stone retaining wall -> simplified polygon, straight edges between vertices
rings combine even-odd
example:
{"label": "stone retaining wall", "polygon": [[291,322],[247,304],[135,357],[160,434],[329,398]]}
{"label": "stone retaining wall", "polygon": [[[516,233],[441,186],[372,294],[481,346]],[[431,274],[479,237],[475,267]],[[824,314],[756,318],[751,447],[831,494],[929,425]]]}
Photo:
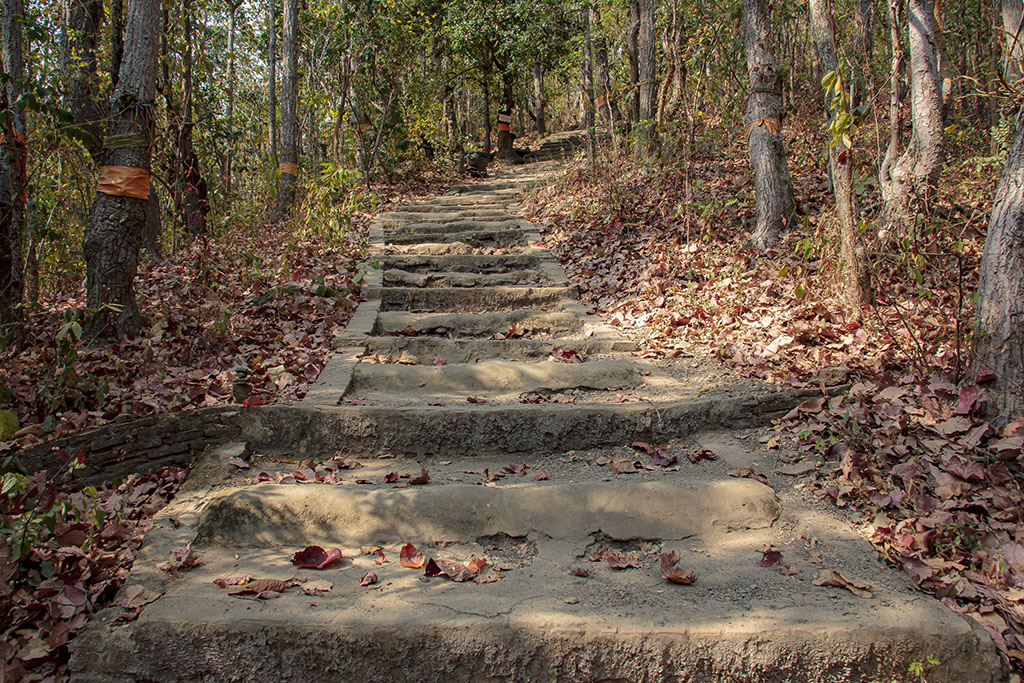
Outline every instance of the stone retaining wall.
{"label": "stone retaining wall", "polygon": [[24,469],[29,472],[52,467],[56,460],[56,452],[61,449],[72,455],[81,448],[85,449],[85,468],[78,471],[78,477],[85,483],[95,483],[125,476],[131,472],[168,466],[184,466],[207,446],[237,439],[241,433],[241,417],[246,408],[235,405],[202,408],[135,419],[126,419],[86,430],[65,438],[44,443],[22,451],[18,456]]}

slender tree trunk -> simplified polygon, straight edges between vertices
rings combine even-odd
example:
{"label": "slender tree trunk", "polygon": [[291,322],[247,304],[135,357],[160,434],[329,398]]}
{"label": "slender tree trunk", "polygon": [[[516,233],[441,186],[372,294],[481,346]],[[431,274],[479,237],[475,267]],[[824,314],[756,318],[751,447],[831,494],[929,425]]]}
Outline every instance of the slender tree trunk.
{"label": "slender tree trunk", "polygon": [[640,22],[638,40],[638,65],[640,82],[639,87],[640,98],[639,107],[642,147],[647,154],[652,153],[656,145],[656,111],[658,84],[656,55],[657,51],[655,13],[655,0],[639,0]]}
{"label": "slender tree trunk", "polygon": [[[840,236],[840,248],[843,265],[843,293],[853,320],[860,320],[864,309],[870,301],[870,282],[867,271],[865,251],[859,239],[856,202],[854,190],[853,161],[852,152],[842,142],[829,146],[829,156]],[[832,13],[829,0],[809,0],[811,27],[817,46],[823,72],[838,72],[834,27],[832,21]],[[838,111],[830,105],[837,93],[837,87],[824,92],[825,106],[830,123],[834,121]],[[845,109],[850,107],[849,101]]]}
{"label": "slender tree trunk", "polygon": [[864,81],[863,87],[857,87],[852,94],[852,103],[855,108],[863,102],[865,94],[873,101],[873,83],[871,58],[873,51],[873,20],[874,4],[873,0],[856,0],[855,9],[854,48],[855,55],[854,62],[854,75]]}
{"label": "slender tree trunk", "polygon": [[640,10],[640,0],[630,0],[629,8],[630,20],[627,37],[627,47],[630,69],[630,110],[629,122],[631,126],[640,120],[640,89],[639,48]]}
{"label": "slender tree trunk", "polygon": [[492,133],[491,112],[490,89],[490,66],[489,68],[490,57],[489,50],[485,56],[485,62],[489,65],[484,67],[483,74],[484,116],[484,133],[485,135],[484,150],[487,155],[491,154],[492,146]]}
{"label": "slender tree trunk", "polygon": [[232,152],[234,144],[233,137],[233,122],[236,76],[235,39],[237,10],[240,4],[239,0],[228,0],[229,5],[228,10],[229,19],[228,30],[228,76],[227,99],[225,116],[228,135],[227,147],[225,152],[224,169],[224,192],[227,197],[231,197],[232,187]]}
{"label": "slender tree trunk", "polygon": [[885,214],[890,223],[897,224],[907,233],[913,227],[915,211],[912,205],[918,199],[927,200],[941,172],[944,159],[943,137],[944,133],[941,83],[938,68],[937,38],[939,30],[935,23],[934,0],[909,0],[907,12],[910,52],[912,133],[910,143],[900,158],[892,165],[888,180],[882,178]]}
{"label": "slender tree trunk", "polygon": [[[105,175],[111,181],[119,175],[134,179],[129,188],[114,182],[100,182],[85,232],[83,251],[87,266],[86,290],[88,307],[95,313],[94,332],[103,336],[136,331],[141,323],[133,288],[138,259],[139,240],[145,223],[149,193],[150,147],[152,137],[161,3],[157,0],[130,0],[126,25],[125,51],[116,88],[111,100],[111,110],[102,156],[101,180]],[[116,305],[119,310],[103,309],[110,304]]]}
{"label": "slender tree trunk", "polygon": [[795,214],[795,204],[784,144],[781,135],[785,113],[782,100],[781,77],[771,49],[770,26],[765,0],[743,0],[744,37],[748,72],[751,90],[744,122],[748,141],[750,162],[753,169],[756,201],[756,223],[752,238],[755,247],[762,250],[776,242]]}
{"label": "slender tree trunk", "polygon": [[295,188],[298,170],[298,43],[297,28],[298,0],[284,0],[282,35],[285,62],[282,87],[281,107],[282,111],[281,124],[281,160],[279,168],[281,172],[278,193],[278,215],[283,217],[288,213],[295,200]]}
{"label": "slender tree trunk", "polygon": [[25,220],[25,192],[27,185],[26,168],[27,158],[26,131],[24,113],[16,104],[21,94],[20,82],[24,78],[23,43],[23,19],[25,11],[22,0],[0,0],[0,64],[4,73],[10,77],[0,94],[0,111],[13,109],[13,116],[0,118],[0,131],[3,142],[0,146],[0,326],[0,337],[10,340],[19,337],[19,324],[23,318],[21,306],[24,291],[22,241]]}
{"label": "slender tree trunk", "polygon": [[933,10],[935,31],[934,35],[937,70],[939,79],[940,95],[943,119],[950,113],[954,84],[952,74],[951,61],[946,50],[945,32],[943,28],[942,8],[943,4],[942,0],[934,0]]}
{"label": "slender tree trunk", "polygon": [[498,113],[498,134],[497,138],[498,148],[498,157],[505,160],[519,161],[518,155],[514,154],[511,127],[513,118],[514,98],[514,92],[512,80],[509,74],[501,72],[502,92],[502,105]]}
{"label": "slender tree trunk", "polygon": [[94,158],[102,150],[103,122],[106,113],[99,99],[97,77],[98,71],[97,48],[103,16],[103,0],[83,0],[71,4],[69,12],[65,53],[62,57],[67,86],[64,95],[65,106],[72,114],[76,125],[92,137],[87,146],[90,156]]}
{"label": "slender tree trunk", "polygon": [[276,6],[277,0],[268,0],[268,7],[268,102],[269,122],[268,131],[268,144],[271,160],[275,167],[278,163],[277,96],[277,80],[276,76],[277,56],[277,31]]}
{"label": "slender tree trunk", "polygon": [[110,67],[111,91],[116,90],[119,77],[124,48],[124,13],[123,0],[111,0],[110,9],[111,37],[111,50]]}
{"label": "slender tree trunk", "polygon": [[547,133],[547,129],[545,113],[546,104],[545,85],[545,71],[543,65],[539,63],[535,63],[533,67],[533,78],[534,94],[536,110],[536,131],[541,138],[546,137]]}
{"label": "slender tree trunk", "polygon": [[904,111],[902,103],[903,74],[905,69],[905,56],[900,39],[900,22],[904,0],[889,0],[887,16],[888,20],[891,55],[890,80],[890,127],[888,145],[879,170],[879,175],[883,198],[892,183],[892,169],[902,149],[903,143]]}
{"label": "slender tree trunk", "polygon": [[588,147],[588,158],[592,171],[595,167],[597,154],[595,128],[595,109],[596,105],[595,92],[594,64],[592,34],[592,5],[588,2],[583,12],[585,32],[584,52],[583,79],[585,102],[585,123],[587,131]]}

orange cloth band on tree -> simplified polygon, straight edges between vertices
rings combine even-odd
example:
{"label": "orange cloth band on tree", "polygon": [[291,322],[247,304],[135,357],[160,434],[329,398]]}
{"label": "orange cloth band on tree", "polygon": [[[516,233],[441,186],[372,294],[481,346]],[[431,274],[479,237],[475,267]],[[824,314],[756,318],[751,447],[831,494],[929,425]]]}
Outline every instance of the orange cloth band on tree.
{"label": "orange cloth band on tree", "polygon": [[278,167],[281,172],[285,174],[296,175],[298,168],[296,163],[290,162],[280,162]]}
{"label": "orange cloth band on tree", "polygon": [[113,196],[130,197],[145,200],[149,200],[150,190],[150,173],[144,169],[128,166],[100,166],[97,189],[101,193]]}
{"label": "orange cloth band on tree", "polygon": [[510,124],[506,123],[499,123],[498,126],[499,131],[511,132],[511,129]]}

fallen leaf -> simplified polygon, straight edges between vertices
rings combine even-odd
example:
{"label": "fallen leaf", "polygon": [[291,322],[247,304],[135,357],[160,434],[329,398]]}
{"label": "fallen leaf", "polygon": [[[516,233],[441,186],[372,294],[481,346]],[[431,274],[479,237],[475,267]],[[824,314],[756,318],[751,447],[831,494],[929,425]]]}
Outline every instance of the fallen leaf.
{"label": "fallen leaf", "polygon": [[270,599],[263,594],[269,593],[275,593],[279,594],[285,592],[291,584],[287,581],[275,579],[256,579],[229,591],[229,595],[255,595],[263,599]]}
{"label": "fallen leaf", "polygon": [[218,578],[213,581],[216,585],[222,588],[233,585],[243,585],[253,580],[254,577],[250,575],[243,575],[245,576],[226,577]]}
{"label": "fallen leaf", "polygon": [[426,469],[421,469],[421,474],[418,476],[410,479],[409,484],[414,486],[427,484],[430,480],[430,475]]}
{"label": "fallen leaf", "polygon": [[471,403],[478,404],[486,404],[487,400],[479,397],[469,396],[466,400]]}
{"label": "fallen leaf", "polygon": [[540,481],[549,480],[548,476],[544,471],[539,471],[532,475],[529,481]]}
{"label": "fallen leaf", "polygon": [[675,566],[680,558],[678,552],[674,550],[668,553],[664,552],[660,554],[659,567],[663,577],[673,583],[684,585],[688,585],[693,583],[695,579],[695,575],[693,571],[689,570],[683,570]]}
{"label": "fallen leaf", "polygon": [[317,545],[311,545],[304,549],[295,553],[292,558],[292,564],[299,568],[306,568],[322,570],[334,562],[342,558],[342,550],[335,548],[328,551]]}
{"label": "fallen leaf", "polygon": [[240,458],[236,457],[232,457],[227,463],[241,469],[249,469],[250,467],[249,463],[246,462]]}
{"label": "fallen leaf", "polygon": [[366,573],[362,578],[360,582],[360,586],[369,586],[378,583],[378,575],[375,573]]}
{"label": "fallen leaf", "polygon": [[400,550],[400,563],[403,567],[415,569],[423,568],[427,558],[410,543],[406,543]]}
{"label": "fallen leaf", "polygon": [[589,570],[579,566],[575,566],[570,569],[570,571],[573,575],[584,578],[589,577]]}
{"label": "fallen leaf", "polygon": [[860,584],[850,580],[834,569],[821,569],[818,576],[814,581],[814,585],[845,588],[855,595],[862,598],[868,598],[872,597],[873,586],[866,584]]}

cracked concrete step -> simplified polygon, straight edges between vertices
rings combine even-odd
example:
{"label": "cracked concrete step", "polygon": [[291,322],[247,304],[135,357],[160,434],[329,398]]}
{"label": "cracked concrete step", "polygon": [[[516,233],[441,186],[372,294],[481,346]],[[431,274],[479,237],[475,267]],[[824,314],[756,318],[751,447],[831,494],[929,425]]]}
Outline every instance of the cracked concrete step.
{"label": "cracked concrete step", "polygon": [[419,457],[460,457],[502,454],[550,453],[626,444],[636,441],[663,441],[693,434],[711,426],[761,424],[784,413],[815,391],[777,390],[766,389],[737,398],[720,392],[689,400],[665,402],[619,403],[476,405],[460,400],[448,406],[360,406],[314,407],[299,405],[249,408],[244,437],[254,450],[269,453],[331,454],[338,450],[353,456],[408,455]]}
{"label": "cracked concrete step", "polygon": [[516,229],[463,231],[448,233],[414,234],[390,234],[385,236],[385,243],[390,245],[441,244],[461,243],[474,247],[499,247],[522,246],[527,244],[527,233],[517,227]]}
{"label": "cracked concrete step", "polygon": [[[553,309],[577,302],[579,298],[575,287],[513,287],[509,286],[447,287],[420,288],[416,287],[389,287],[382,288],[380,294],[384,310],[439,311],[448,312],[478,312],[520,309]],[[377,293],[368,289],[367,296],[372,298]]]}
{"label": "cracked concrete step", "polygon": [[546,284],[547,280],[538,269],[515,270],[503,273],[490,273],[480,274],[452,271],[437,271],[418,273],[392,268],[383,272],[383,285],[399,287],[437,287],[441,288],[462,287],[484,287]]}
{"label": "cracked concrete step", "polygon": [[422,243],[406,245],[396,244],[389,245],[389,248],[400,254],[406,254],[432,256],[453,255],[488,256],[486,255],[522,254],[533,250],[533,247],[525,246],[511,246],[507,247],[495,246],[476,246],[460,242],[450,243]]}
{"label": "cracked concrete step", "polygon": [[[264,485],[224,490],[205,506],[187,493],[156,515],[130,579],[150,599],[133,622],[118,622],[120,607],[103,610],[70,645],[75,680],[88,682],[266,680],[385,681],[728,681],[732,683],[843,683],[900,678],[911,662],[939,655],[943,664],[928,678],[935,683],[993,683],[1001,678],[994,648],[979,628],[935,601],[923,599],[896,582],[879,582],[874,597],[867,600],[756,566],[761,548],[780,537],[773,525],[783,512],[772,490],[749,479],[690,483],[540,483],[496,488],[451,483],[398,490],[316,485]],[[431,557],[462,561],[483,556],[502,569],[500,581],[456,584],[398,564],[398,551],[409,542]],[[213,579],[247,574],[261,578],[314,581],[331,589],[315,598],[292,587],[275,600],[255,601],[231,597]],[[324,571],[296,570],[289,562],[292,553],[311,543],[341,548],[347,559]],[[658,553],[673,550],[698,578],[693,586],[668,585],[657,570]],[[156,568],[168,552],[190,542],[197,548],[202,564],[174,578]],[[643,566],[621,572],[583,558],[602,544],[632,551]],[[827,556],[839,543],[859,543],[867,557],[871,548],[847,530],[841,538],[822,538],[818,548]],[[379,566],[359,548],[380,545],[389,561]],[[359,586],[366,572],[379,574],[377,587]],[[571,575],[572,566],[586,566],[589,578]]]}
{"label": "cracked concrete step", "polygon": [[402,334],[406,336],[427,335],[450,337],[490,337],[496,334],[506,334],[514,325],[523,337],[570,335],[581,331],[583,323],[577,315],[567,312],[548,312],[536,310],[520,310],[500,313],[429,313],[381,312],[372,333],[376,336],[392,334]]}
{"label": "cracked concrete step", "polygon": [[523,223],[520,219],[506,214],[505,218],[501,220],[493,220],[463,219],[446,222],[428,222],[422,221],[401,223],[394,227],[386,228],[386,235],[418,235],[423,236],[470,231],[509,229],[519,229]]}
{"label": "cracked concrete step", "polygon": [[491,220],[498,221],[508,220],[512,216],[507,210],[501,209],[476,208],[468,209],[453,209],[443,212],[411,208],[403,205],[400,209],[379,215],[378,219],[388,223],[400,223],[409,221],[439,223],[469,219],[487,221]]}
{"label": "cracked concrete step", "polygon": [[403,254],[403,255],[383,255],[380,260],[384,269],[399,269],[409,272],[427,273],[434,272],[499,273],[504,273],[515,270],[538,269],[543,259],[539,254],[510,254],[488,255],[463,254],[453,255],[425,255]]}
{"label": "cracked concrete step", "polygon": [[586,355],[633,352],[638,349],[636,343],[625,338],[604,338],[594,337],[569,340],[515,339],[498,340],[492,339],[443,339],[435,337],[371,337],[361,341],[365,346],[366,354],[381,354],[397,358],[403,351],[412,354],[426,364],[431,363],[438,356],[450,363],[468,363],[489,359],[536,359],[549,357],[556,347],[568,350],[573,350]]}
{"label": "cracked concrete step", "polygon": [[373,401],[388,400],[404,403],[425,403],[443,400],[464,399],[469,395],[484,395],[493,400],[495,396],[534,393],[547,394],[576,389],[604,391],[638,387],[643,384],[643,378],[634,363],[627,359],[602,359],[581,363],[565,363],[550,359],[532,363],[506,360],[491,360],[462,364],[450,363],[437,367],[426,365],[374,364],[362,362],[356,365],[353,378],[344,398],[356,398]]}

